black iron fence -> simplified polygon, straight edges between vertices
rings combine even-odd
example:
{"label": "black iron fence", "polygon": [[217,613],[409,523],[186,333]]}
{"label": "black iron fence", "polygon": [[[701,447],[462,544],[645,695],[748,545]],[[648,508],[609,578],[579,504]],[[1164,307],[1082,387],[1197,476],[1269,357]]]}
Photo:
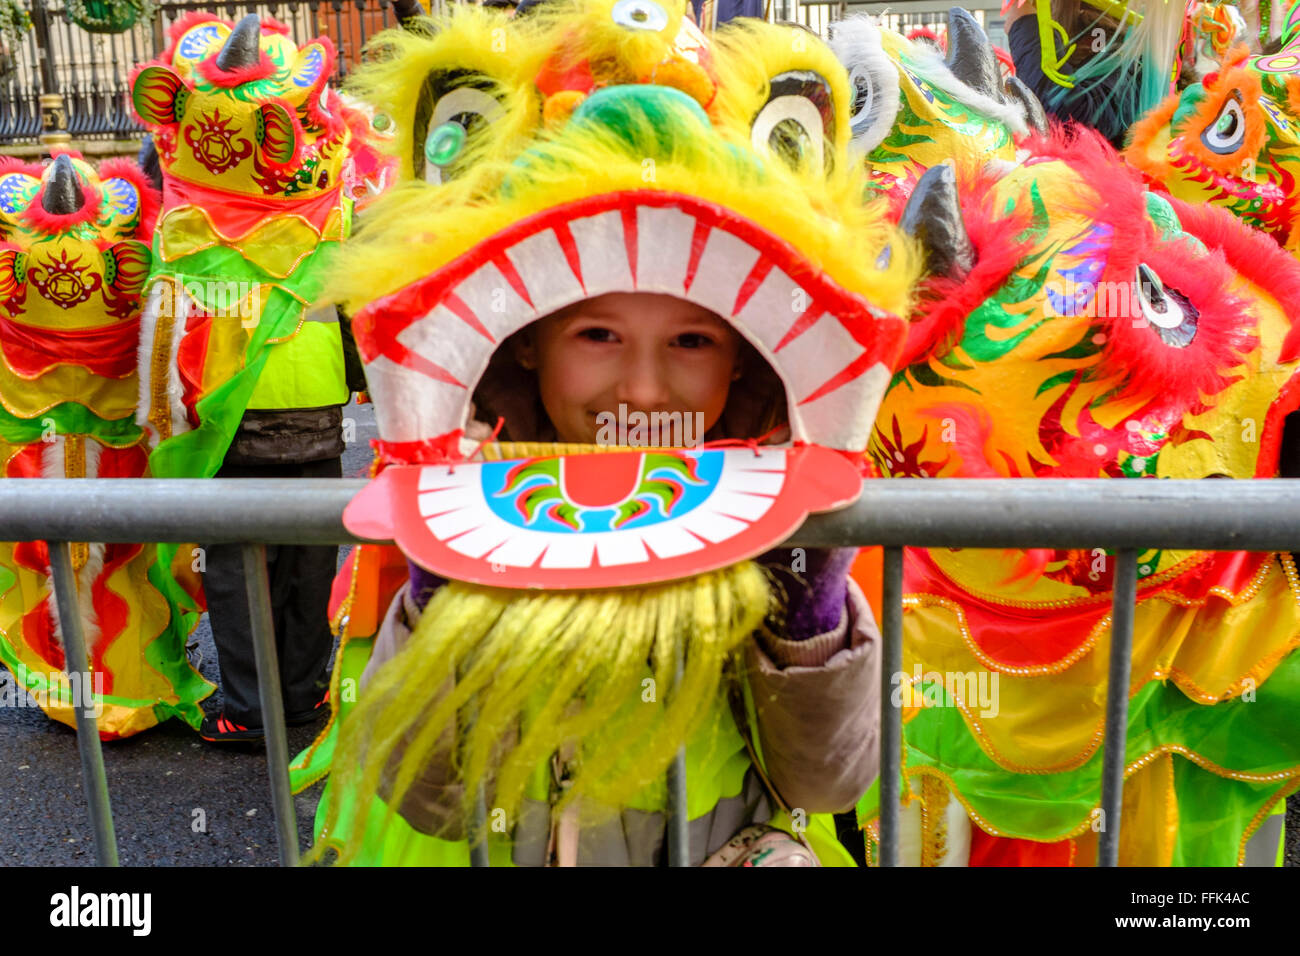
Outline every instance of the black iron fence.
{"label": "black iron fence", "polygon": [[[143,132],[127,105],[131,69],[163,51],[168,28],[188,11],[208,11],[233,20],[252,12],[287,24],[294,39],[300,43],[321,35],[329,36],[339,51],[336,81],[358,61],[362,47],[375,33],[397,24],[389,0],[289,0],[285,2],[186,0],[159,3],[157,16],[118,34],[92,34],[70,20],[65,0],[32,0],[33,27],[15,48],[0,48],[0,144],[37,143],[42,133],[41,94],[61,93],[67,133],[77,140],[113,140],[138,138]],[[439,0],[424,0],[425,9],[437,9]]]}

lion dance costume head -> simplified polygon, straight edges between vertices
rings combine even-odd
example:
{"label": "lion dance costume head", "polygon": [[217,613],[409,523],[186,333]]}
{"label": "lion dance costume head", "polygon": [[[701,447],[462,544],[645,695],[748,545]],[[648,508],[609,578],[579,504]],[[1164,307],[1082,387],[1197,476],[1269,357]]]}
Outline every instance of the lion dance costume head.
{"label": "lion dance costume head", "polygon": [[1224,53],[1216,70],[1159,105],[1131,128],[1125,159],[1157,184],[1185,202],[1218,204],[1249,224],[1270,234],[1295,255],[1300,249],[1300,72],[1300,8],[1293,7],[1288,15],[1282,51],[1267,56],[1251,55],[1243,44]]}
{"label": "lion dance costume head", "polygon": [[[958,171],[938,166],[920,180],[908,206],[931,210],[924,251],[930,268],[902,362],[879,414],[870,453],[884,474],[896,477],[1251,478],[1276,476],[1284,422],[1300,403],[1300,337],[1296,330],[1300,268],[1276,243],[1211,205],[1193,205],[1148,192],[1095,134],[1059,134],[1027,143],[1028,155],[1018,167]],[[1114,561],[1104,550],[996,552],[933,548],[908,550],[904,578],[906,694],[906,761],[913,813],[921,810],[921,859],[930,862],[1086,864],[1096,853],[1096,819]],[[1300,584],[1290,555],[1151,550],[1140,552],[1120,862],[1133,865],[1222,865],[1240,861],[1259,824],[1300,779],[1300,755],[1288,726],[1300,688]],[[994,686],[961,686],[944,676],[965,674]]]}
{"label": "lion dance costume head", "polygon": [[[645,806],[678,746],[712,721],[731,719],[723,702],[724,663],[766,617],[770,602],[766,579],[748,559],[782,540],[806,514],[853,500],[873,416],[902,342],[914,265],[910,244],[862,201],[864,177],[848,151],[854,105],[845,73],[829,49],[805,31],[753,23],[702,36],[673,0],[598,0],[547,5],[513,21],[469,5],[411,32],[377,38],[380,58],[358,75],[354,92],[393,119],[404,182],[370,208],[368,223],[354,239],[333,289],[353,316],[388,466],[348,510],[349,525],[363,535],[395,539],[411,560],[451,580],[430,601],[407,648],[368,684],[335,755],[335,780],[373,793],[392,762],[391,805],[454,732],[457,714],[475,699],[476,717],[459,747],[466,794],[490,778],[494,804],[512,815],[539,768],[565,745],[581,748],[579,771],[566,795],[610,807]],[[578,301],[612,292],[664,293],[701,305],[729,322],[773,370],[790,439],[782,445],[645,450],[537,444],[525,420],[502,411],[508,442],[492,440],[474,419],[489,402],[498,346],[529,323]],[[666,689],[654,707],[641,703],[646,678]],[[324,837],[345,842],[337,812]]]}
{"label": "lion dance costume head", "polygon": [[[96,170],[77,153],[62,151],[46,167],[7,160],[0,163],[0,454],[5,478],[128,478],[146,475],[149,448],[145,433],[135,425],[141,297],[152,262],[149,244],[160,199],[133,162],[107,159]],[[175,714],[195,724],[202,718],[198,702],[213,690],[187,663],[183,646],[189,626],[161,592],[153,545],[73,543],[72,552],[93,674],[91,690],[104,739],[128,736]],[[49,575],[49,555],[44,541],[0,545],[0,659],[53,718],[74,726],[74,707],[87,697],[69,681]]]}

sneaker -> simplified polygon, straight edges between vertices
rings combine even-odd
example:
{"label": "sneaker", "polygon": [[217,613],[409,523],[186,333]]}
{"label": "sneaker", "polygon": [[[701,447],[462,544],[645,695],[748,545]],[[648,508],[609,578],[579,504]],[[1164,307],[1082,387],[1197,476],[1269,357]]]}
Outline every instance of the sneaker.
{"label": "sneaker", "polygon": [[265,738],[262,728],[249,728],[235,723],[226,718],[224,714],[205,716],[199,731],[201,738],[207,741],[217,743],[237,743],[260,742]]}
{"label": "sneaker", "polygon": [[310,724],[329,712],[329,702],[330,694],[327,688],[318,702],[309,710],[285,714],[285,721],[288,726],[298,726]]}

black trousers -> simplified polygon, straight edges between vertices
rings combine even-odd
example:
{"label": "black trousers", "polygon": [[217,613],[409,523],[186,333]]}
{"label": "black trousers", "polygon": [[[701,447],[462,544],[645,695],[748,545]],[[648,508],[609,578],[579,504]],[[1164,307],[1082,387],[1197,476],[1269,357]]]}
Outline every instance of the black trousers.
{"label": "black trousers", "polygon": [[[287,715],[309,711],[321,698],[328,684],[326,679],[333,643],[327,615],[331,584],[337,568],[338,546],[266,545],[268,578],[284,708]],[[252,636],[240,545],[220,544],[206,547],[205,591],[225,702],[224,713],[228,720],[247,727],[263,727]],[[342,478],[341,458],[299,464],[223,465],[216,478]]]}

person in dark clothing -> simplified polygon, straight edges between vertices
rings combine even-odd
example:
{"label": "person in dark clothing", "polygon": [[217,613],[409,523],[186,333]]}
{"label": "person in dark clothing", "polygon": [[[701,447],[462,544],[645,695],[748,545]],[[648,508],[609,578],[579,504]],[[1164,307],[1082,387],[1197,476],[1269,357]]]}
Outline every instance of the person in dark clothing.
{"label": "person in dark clothing", "polygon": [[[1141,114],[1139,97],[1141,68],[1136,63],[1115,74],[1082,80],[1076,78],[1073,88],[1063,87],[1044,73],[1038,17],[1033,8],[1013,6],[1008,12],[1005,24],[1009,50],[1015,65],[1016,76],[1035,93],[1048,113],[1061,121],[1076,121],[1096,129],[1117,148],[1122,148],[1127,129]],[[1097,41],[1107,43],[1119,28],[1118,22],[1078,3],[1071,3],[1059,20],[1071,37],[1078,37],[1074,52],[1061,69],[1067,75],[1072,74],[1099,51]],[[1054,32],[1055,57],[1059,60],[1063,52],[1060,37]]]}
{"label": "person in dark clothing", "polygon": [[[327,615],[330,589],[337,568],[338,546],[267,545],[266,560],[285,720],[290,725],[306,724],[327,712],[328,670],[334,641]],[[249,742],[263,739],[263,724],[241,546],[236,544],[207,545],[204,585],[224,697],[224,711],[206,717],[199,734],[210,742]],[[220,478],[341,478],[344,449],[342,403],[308,408],[248,408],[216,476]],[[328,394],[331,386],[340,397],[365,390],[364,374],[347,318],[330,309],[312,321],[337,317],[339,360],[317,366],[324,377],[342,377],[314,394]],[[312,351],[297,356],[307,361],[310,378]]]}

